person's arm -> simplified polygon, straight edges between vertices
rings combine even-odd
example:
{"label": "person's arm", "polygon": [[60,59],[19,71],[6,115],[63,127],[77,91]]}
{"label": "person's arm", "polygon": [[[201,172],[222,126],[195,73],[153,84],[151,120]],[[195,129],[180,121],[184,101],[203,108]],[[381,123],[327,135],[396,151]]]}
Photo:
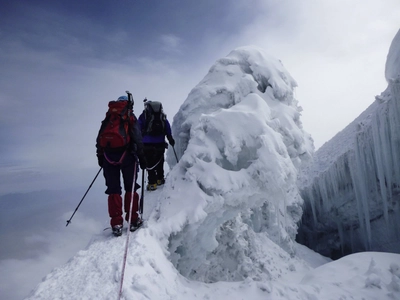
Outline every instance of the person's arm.
{"label": "person's arm", "polygon": [[170,145],[173,146],[175,145],[175,141],[172,136],[172,132],[170,124],[168,120],[166,118],[165,123],[165,128],[166,136],[168,140]]}
{"label": "person's arm", "polygon": [[104,158],[104,152],[103,148],[100,147],[99,140],[100,133],[103,131],[103,127],[104,128],[106,123],[105,122],[106,119],[105,118],[102,122],[102,123],[97,136],[96,139],[96,155],[98,160],[98,164],[101,168],[103,166]]}

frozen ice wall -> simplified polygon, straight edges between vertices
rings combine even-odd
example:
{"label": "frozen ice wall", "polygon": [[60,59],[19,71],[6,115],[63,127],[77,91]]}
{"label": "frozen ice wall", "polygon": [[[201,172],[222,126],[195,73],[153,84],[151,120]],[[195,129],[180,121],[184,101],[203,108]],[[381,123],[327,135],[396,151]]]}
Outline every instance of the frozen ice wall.
{"label": "frozen ice wall", "polygon": [[[190,93],[173,120],[172,128],[176,142],[175,148],[180,163],[168,174],[168,180],[180,195],[187,195],[187,202],[181,204],[188,209],[184,215],[190,216],[182,220],[176,215],[176,231],[169,239],[169,249],[173,263],[185,277],[209,282],[224,280],[241,280],[248,277],[259,278],[267,275],[268,255],[259,251],[261,243],[271,240],[292,254],[293,243],[302,211],[302,202],[297,185],[297,167],[310,158],[313,148],[310,136],[303,131],[300,120],[300,108],[292,93],[296,83],[280,62],[256,47],[242,47],[231,52],[228,56],[217,61],[206,76]],[[160,215],[165,217],[175,212],[169,212],[168,199],[161,200]],[[167,154],[167,160],[172,167],[177,163],[174,153],[170,150]],[[185,190],[177,189],[185,185]]]}
{"label": "frozen ice wall", "polygon": [[302,226],[298,237],[301,242],[327,256],[339,256],[348,253],[366,250],[386,251],[400,253],[400,210],[399,206],[400,178],[400,30],[393,41],[388,54],[385,73],[388,84],[388,88],[380,95],[376,97],[376,101],[354,121],[316,152],[313,164],[303,169],[300,183],[303,197],[306,207]]}

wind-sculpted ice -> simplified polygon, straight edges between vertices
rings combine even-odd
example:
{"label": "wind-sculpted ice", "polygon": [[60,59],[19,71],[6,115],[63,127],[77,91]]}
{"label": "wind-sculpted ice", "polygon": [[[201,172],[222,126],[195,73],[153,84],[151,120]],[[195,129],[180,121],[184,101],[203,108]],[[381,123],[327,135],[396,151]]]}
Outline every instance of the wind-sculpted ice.
{"label": "wind-sculpted ice", "polygon": [[[266,255],[258,252],[258,244],[271,239],[290,253],[302,212],[302,201],[297,186],[297,167],[311,156],[313,149],[311,138],[302,129],[299,106],[292,93],[296,83],[280,62],[255,47],[243,47],[231,52],[228,56],[217,61],[206,76],[190,93],[173,120],[173,131],[176,138],[176,150],[179,162],[169,174],[169,183],[176,186],[185,186],[185,191],[176,190],[182,199],[182,193],[187,196],[181,206],[183,211],[169,211],[168,199],[161,200],[160,213],[161,218],[172,218],[175,223],[169,239],[169,249],[172,261],[183,275],[204,281],[239,280],[250,276],[256,278],[269,275],[265,268],[256,269],[250,266],[255,264],[268,266]],[[172,168],[177,163],[174,154],[169,150],[168,161]]]}

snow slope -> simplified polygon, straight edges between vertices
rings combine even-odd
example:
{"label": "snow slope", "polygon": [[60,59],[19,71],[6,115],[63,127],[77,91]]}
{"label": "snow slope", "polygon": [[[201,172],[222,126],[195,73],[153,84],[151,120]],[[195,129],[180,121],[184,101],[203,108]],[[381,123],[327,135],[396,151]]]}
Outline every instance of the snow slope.
{"label": "snow slope", "polygon": [[[367,252],[348,256],[335,262],[321,256],[303,246],[296,244],[296,256],[290,256],[271,241],[259,246],[271,262],[264,267],[274,276],[268,280],[256,280],[249,278],[239,281],[221,281],[213,283],[206,283],[188,279],[181,275],[168,259],[168,253],[157,238],[149,220],[146,226],[131,235],[123,289],[122,299],[161,299],[230,299],[234,300],[245,299],[342,299],[348,298],[355,299],[397,299],[400,295],[400,255],[395,254]],[[111,236],[110,231],[100,232],[94,236],[87,248],[78,252],[68,263],[53,270],[33,292],[27,299],[53,300],[60,299],[118,299],[126,235],[118,238]],[[164,190],[160,189],[158,191],[146,193],[144,210],[146,219],[153,212]]]}

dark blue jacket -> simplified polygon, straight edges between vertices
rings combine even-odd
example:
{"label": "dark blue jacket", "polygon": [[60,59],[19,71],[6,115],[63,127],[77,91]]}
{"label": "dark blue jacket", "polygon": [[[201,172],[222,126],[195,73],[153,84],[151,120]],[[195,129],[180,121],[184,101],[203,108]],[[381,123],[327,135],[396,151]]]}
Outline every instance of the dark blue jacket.
{"label": "dark blue jacket", "polygon": [[165,143],[165,139],[166,135],[167,137],[172,135],[171,127],[169,122],[166,118],[165,123],[165,134],[156,136],[151,136],[145,133],[145,128],[146,124],[145,119],[145,113],[143,112],[139,117],[138,121],[142,134],[142,141],[144,144],[153,143]]}

